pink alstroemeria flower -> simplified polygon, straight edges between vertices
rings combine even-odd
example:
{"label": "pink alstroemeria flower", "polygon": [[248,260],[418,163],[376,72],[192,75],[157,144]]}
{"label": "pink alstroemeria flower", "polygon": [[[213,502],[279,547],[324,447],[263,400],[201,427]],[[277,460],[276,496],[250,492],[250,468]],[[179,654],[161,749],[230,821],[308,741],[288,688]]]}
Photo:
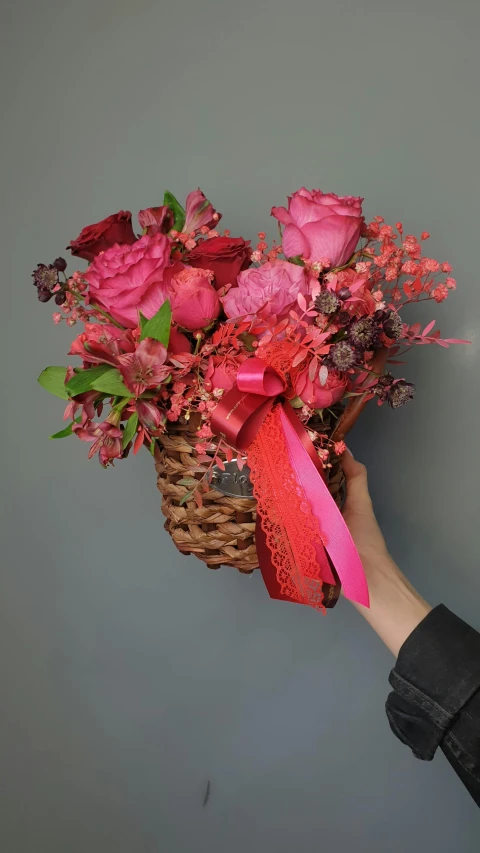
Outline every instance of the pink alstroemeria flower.
{"label": "pink alstroemeria flower", "polygon": [[63,420],[74,420],[78,410],[82,407],[82,416],[81,423],[84,424],[94,418],[96,414],[100,416],[103,408],[101,402],[95,410],[94,403],[102,396],[99,392],[92,390],[78,395],[68,403],[64,411]]}
{"label": "pink alstroemeria flower", "polygon": [[171,368],[165,364],[167,357],[167,349],[162,343],[151,338],[147,338],[140,342],[134,352],[118,356],[119,368],[128,389],[138,397],[147,389],[155,388],[163,382],[171,372]]}
{"label": "pink alstroemeria flower", "polygon": [[99,424],[95,423],[89,423],[86,427],[76,423],[71,429],[81,440],[94,442],[89,450],[88,457],[90,460],[98,451],[100,464],[105,468],[115,458],[120,458],[123,452],[122,445],[122,432],[119,427],[107,421]]}
{"label": "pink alstroemeria flower", "polygon": [[150,433],[156,433],[159,429],[165,419],[165,415],[158,407],[155,403],[145,400],[137,400],[135,404],[135,408],[138,415],[140,424]]}
{"label": "pink alstroemeria flower", "polygon": [[68,355],[78,355],[85,362],[96,364],[106,363],[117,367],[117,356],[123,353],[134,352],[135,344],[131,330],[120,329],[112,324],[106,323],[92,323],[86,322],[84,331],[73,341]]}
{"label": "pink alstroemeria flower", "polygon": [[163,206],[144,209],[139,211],[138,216],[139,223],[144,233],[151,235],[158,233],[162,233],[167,234],[173,226],[174,218],[173,214],[168,206],[164,205]]}
{"label": "pink alstroemeria flower", "polygon": [[204,226],[212,228],[217,224],[221,217],[216,211],[200,189],[191,192],[186,199],[186,218],[183,230],[186,234],[196,231]]}

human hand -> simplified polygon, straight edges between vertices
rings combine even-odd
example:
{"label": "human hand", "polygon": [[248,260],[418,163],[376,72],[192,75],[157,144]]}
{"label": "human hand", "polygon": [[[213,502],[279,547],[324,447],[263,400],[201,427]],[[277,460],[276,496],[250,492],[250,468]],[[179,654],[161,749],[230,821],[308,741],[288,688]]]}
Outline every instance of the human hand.
{"label": "human hand", "polygon": [[368,487],[367,470],[365,466],[353,458],[353,454],[347,449],[342,457],[342,465],[347,484],[347,494],[343,512],[344,518],[353,539],[368,578],[368,574],[372,572],[379,561],[389,557],[385,541],[375,516]]}
{"label": "human hand", "polygon": [[347,484],[347,495],[344,508],[344,517],[361,559],[367,580],[370,599],[370,609],[355,603],[356,607],[395,655],[407,637],[427,614],[431,608],[416,591],[402,573],[390,555],[375,516],[368,488],[367,472],[365,466],[355,460],[352,454],[348,451],[342,456],[342,464]]}

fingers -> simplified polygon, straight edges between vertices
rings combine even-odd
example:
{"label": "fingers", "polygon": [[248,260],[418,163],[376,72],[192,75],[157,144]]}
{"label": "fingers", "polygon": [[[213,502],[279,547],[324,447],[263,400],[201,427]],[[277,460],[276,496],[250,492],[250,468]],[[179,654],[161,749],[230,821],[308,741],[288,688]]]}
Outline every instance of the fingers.
{"label": "fingers", "polygon": [[342,458],[342,466],[347,482],[347,501],[356,503],[360,501],[370,503],[370,497],[368,489],[367,470],[365,466],[354,458],[352,453],[347,449]]}

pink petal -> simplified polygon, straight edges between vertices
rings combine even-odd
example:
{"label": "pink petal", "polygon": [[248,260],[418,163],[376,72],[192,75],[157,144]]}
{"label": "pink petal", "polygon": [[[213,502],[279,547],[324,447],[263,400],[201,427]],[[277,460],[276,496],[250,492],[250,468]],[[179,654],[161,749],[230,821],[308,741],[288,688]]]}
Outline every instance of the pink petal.
{"label": "pink petal", "polygon": [[288,224],[285,229],[282,240],[282,247],[286,257],[294,257],[300,255],[308,254],[309,248],[307,242],[299,228],[296,225]]}
{"label": "pink petal", "polygon": [[304,226],[303,232],[309,244],[308,258],[313,261],[317,261],[327,257],[333,267],[339,266],[349,259],[357,243],[359,238],[362,224],[357,217],[335,216],[330,216],[317,223],[312,222]]}
{"label": "pink petal", "polygon": [[324,217],[326,215],[321,206],[310,200],[302,196],[295,194],[292,198],[289,208],[290,214],[294,223],[300,228],[309,223]]}
{"label": "pink petal", "polygon": [[292,218],[290,214],[286,208],[282,207],[272,207],[271,211],[271,215],[275,217],[280,222],[285,225],[292,224]]}
{"label": "pink petal", "polygon": [[168,287],[166,282],[162,281],[158,281],[151,284],[143,295],[140,301],[139,308],[144,316],[148,319],[154,316],[168,297]]}

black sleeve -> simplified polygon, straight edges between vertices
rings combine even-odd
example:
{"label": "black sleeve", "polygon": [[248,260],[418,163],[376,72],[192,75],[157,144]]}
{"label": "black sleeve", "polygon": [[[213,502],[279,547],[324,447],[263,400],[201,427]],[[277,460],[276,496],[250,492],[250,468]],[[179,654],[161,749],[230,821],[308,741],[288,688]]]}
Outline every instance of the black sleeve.
{"label": "black sleeve", "polygon": [[387,716],[392,730],[399,739],[410,747],[417,758],[431,760],[439,746],[476,802],[480,807],[480,634],[444,606],[440,605],[430,612],[407,639],[400,650],[396,664],[388,677],[393,690],[388,697],[386,705]]}

